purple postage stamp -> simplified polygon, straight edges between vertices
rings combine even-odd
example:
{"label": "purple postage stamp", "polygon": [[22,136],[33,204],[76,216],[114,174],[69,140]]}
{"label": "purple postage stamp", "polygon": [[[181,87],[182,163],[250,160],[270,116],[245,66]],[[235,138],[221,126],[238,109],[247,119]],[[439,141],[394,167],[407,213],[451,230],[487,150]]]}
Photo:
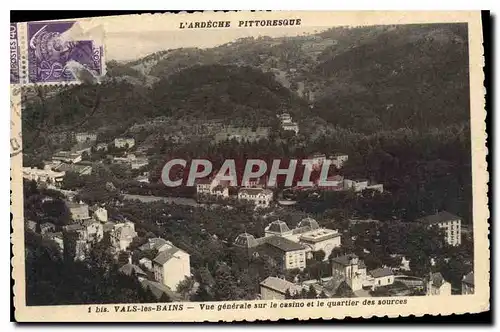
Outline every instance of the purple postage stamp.
{"label": "purple postage stamp", "polygon": [[20,70],[19,63],[19,56],[20,52],[19,51],[18,37],[17,24],[12,22],[10,25],[10,84],[18,84],[20,76],[19,75]]}
{"label": "purple postage stamp", "polygon": [[67,36],[69,31],[77,21],[67,21],[63,22],[44,22],[28,23],[27,31],[28,35],[28,72],[29,82],[33,83],[56,82],[70,82],[79,81],[73,69],[76,66],[83,67],[95,77],[101,76],[103,73],[102,65],[103,47],[90,40],[72,40]]}

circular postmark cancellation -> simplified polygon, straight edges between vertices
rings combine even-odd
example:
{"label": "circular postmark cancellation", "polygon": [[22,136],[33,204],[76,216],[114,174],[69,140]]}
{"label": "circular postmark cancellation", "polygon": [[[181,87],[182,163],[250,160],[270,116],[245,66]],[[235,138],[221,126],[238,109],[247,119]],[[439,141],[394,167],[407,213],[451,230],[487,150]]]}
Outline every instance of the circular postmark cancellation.
{"label": "circular postmark cancellation", "polygon": [[10,157],[13,157],[17,155],[22,152],[22,143],[21,120],[21,87],[15,86],[11,88],[11,104],[10,102],[11,111],[10,130],[11,128],[10,143]]}

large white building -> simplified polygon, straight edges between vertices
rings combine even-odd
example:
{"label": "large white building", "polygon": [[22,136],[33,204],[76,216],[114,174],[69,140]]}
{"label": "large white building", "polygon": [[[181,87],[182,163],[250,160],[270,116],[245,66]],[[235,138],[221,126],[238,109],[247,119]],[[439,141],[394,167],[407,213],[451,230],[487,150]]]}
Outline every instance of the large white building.
{"label": "large white building", "polygon": [[29,180],[33,180],[37,182],[41,182],[56,185],[60,184],[62,182],[66,172],[59,172],[53,171],[49,169],[40,169],[28,167],[23,167],[23,178]]}
{"label": "large white building", "polygon": [[158,249],[159,253],[153,260],[153,268],[155,280],[170,288],[171,290],[176,291],[178,285],[186,278],[191,276],[190,267],[190,255],[184,251],[176,247],[171,242],[165,241],[167,242]]}
{"label": "large white building", "polygon": [[461,243],[461,218],[446,211],[441,211],[441,212],[428,216],[418,219],[418,221],[430,227],[438,227],[444,231],[444,239],[446,243],[452,246],[459,246]]}
{"label": "large white building", "polygon": [[75,138],[77,142],[77,143],[81,143],[94,142],[97,140],[97,134],[93,133],[85,132],[75,133]]}
{"label": "large white building", "polygon": [[265,208],[269,206],[273,199],[273,193],[270,189],[256,188],[241,188],[238,193],[238,200],[246,200],[252,202],[258,208]]}

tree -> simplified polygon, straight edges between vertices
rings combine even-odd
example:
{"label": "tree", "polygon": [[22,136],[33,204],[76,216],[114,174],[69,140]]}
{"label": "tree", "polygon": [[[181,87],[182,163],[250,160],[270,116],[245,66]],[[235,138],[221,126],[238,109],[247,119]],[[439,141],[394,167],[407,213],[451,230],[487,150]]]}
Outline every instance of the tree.
{"label": "tree", "polygon": [[177,285],[177,292],[180,294],[183,299],[187,301],[194,286],[194,279],[190,277],[187,277]]}
{"label": "tree", "polygon": [[325,292],[322,290],[318,297],[321,298],[328,298]]}
{"label": "tree", "polygon": [[306,298],[310,299],[314,299],[317,298],[317,293],[314,287],[312,286],[314,285],[310,285],[309,289],[307,293]]}

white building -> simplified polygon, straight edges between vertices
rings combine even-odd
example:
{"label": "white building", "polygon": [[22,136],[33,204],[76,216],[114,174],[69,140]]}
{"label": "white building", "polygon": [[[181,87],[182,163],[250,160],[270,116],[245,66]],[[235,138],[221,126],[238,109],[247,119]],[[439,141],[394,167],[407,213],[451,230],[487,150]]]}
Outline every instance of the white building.
{"label": "white building", "polygon": [[372,279],[373,277],[372,283],[373,281],[373,288],[390,285],[394,283],[394,274],[392,270],[388,268],[376,268],[378,269],[370,270],[368,274]]}
{"label": "white building", "polygon": [[91,208],[93,217],[97,220],[101,222],[106,223],[108,220],[108,215],[107,210],[103,207],[95,206]]}
{"label": "white building", "polygon": [[332,276],[346,281],[346,282],[352,290],[354,292],[362,289],[362,287],[367,285],[371,286],[373,284],[368,281],[366,270],[366,267],[363,261],[359,259],[357,255],[353,254],[350,254],[332,258]]}
{"label": "white building", "polygon": [[127,222],[115,224],[112,229],[110,233],[110,237],[111,243],[115,252],[127,250],[129,246],[132,242],[137,236],[137,232],[135,231],[135,227],[134,223],[127,221]]}
{"label": "white building", "polygon": [[186,278],[191,276],[190,267],[190,255],[184,251],[176,247],[170,242],[167,241],[166,244],[160,247],[158,255],[153,260],[153,269],[155,277],[155,280],[175,291],[180,282]]}
{"label": "white building", "polygon": [[40,169],[28,167],[23,167],[23,178],[30,180],[35,180],[33,181],[57,185],[62,182],[66,172],[59,172],[53,171],[49,169]]}
{"label": "white building", "polygon": [[288,291],[292,296],[300,292],[301,290],[300,286],[298,286],[284,279],[279,278],[270,276],[260,283],[260,294],[262,300],[285,300],[285,295]]}
{"label": "white building", "polygon": [[107,151],[108,149],[108,144],[106,143],[98,143],[95,148],[96,148],[96,151]]}
{"label": "white building", "polygon": [[117,148],[132,148],[134,145],[135,147],[135,139],[133,138],[115,138],[114,141],[114,146]]}
{"label": "white building", "polygon": [[273,193],[270,189],[254,188],[241,188],[238,193],[238,200],[245,200],[253,202],[257,208],[264,208],[268,207],[273,199]]}
{"label": "white building", "polygon": [[451,295],[451,284],[444,279],[440,272],[435,273],[429,273],[429,275],[426,279],[426,296],[447,296]]}
{"label": "white building", "polygon": [[326,160],[326,155],[321,153],[316,153],[311,156],[308,159],[312,160],[312,168],[315,170],[319,170],[323,164]]}
{"label": "white building", "polygon": [[291,122],[287,123],[282,123],[282,129],[286,131],[292,131],[296,133],[294,134],[298,134],[299,130],[299,127],[297,123],[295,122]]}
{"label": "white building", "polygon": [[97,139],[97,134],[93,133],[83,132],[79,133],[77,133],[75,134],[75,138],[77,142],[78,143],[95,142]]}
{"label": "white building", "polygon": [[146,166],[150,163],[149,162],[147,157],[137,157],[137,156],[133,154],[129,154],[125,157],[114,157],[113,160],[114,163],[123,164],[127,165],[133,169],[138,169],[142,167]]}
{"label": "white building", "polygon": [[418,221],[430,227],[438,227],[444,231],[444,239],[446,243],[452,246],[457,246],[461,244],[461,218],[446,211],[441,211],[441,212],[428,216],[418,219]]}

